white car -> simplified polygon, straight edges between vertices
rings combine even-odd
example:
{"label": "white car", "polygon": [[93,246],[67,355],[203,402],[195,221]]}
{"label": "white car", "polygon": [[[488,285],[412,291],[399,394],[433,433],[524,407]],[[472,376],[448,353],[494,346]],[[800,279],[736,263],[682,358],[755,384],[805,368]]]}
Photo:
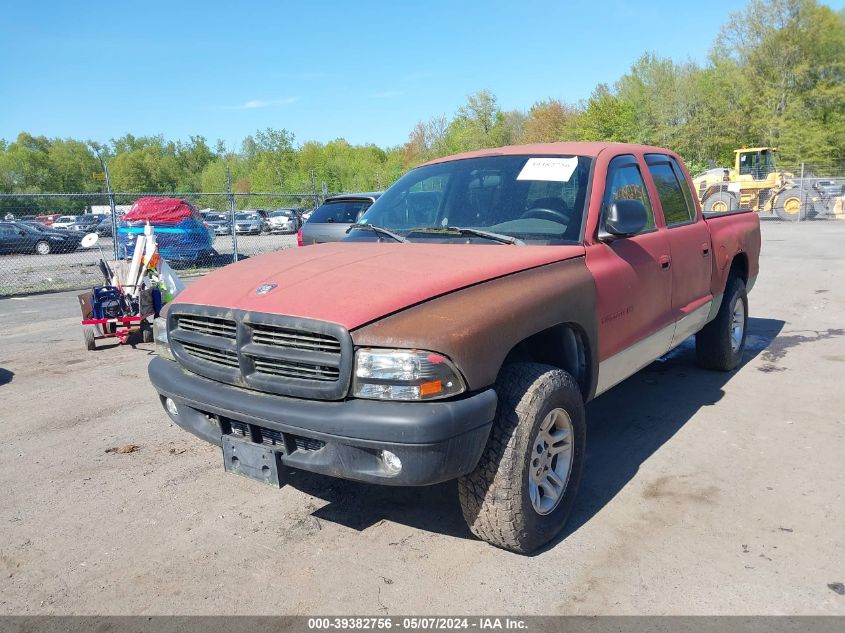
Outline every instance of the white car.
{"label": "white car", "polygon": [[55,220],[51,226],[51,228],[56,229],[60,229],[64,230],[69,229],[75,224],[77,223],[77,216],[69,216],[61,216]]}
{"label": "white car", "polygon": [[299,217],[295,209],[277,209],[269,214],[268,219],[270,233],[294,233],[299,229],[300,225]]}

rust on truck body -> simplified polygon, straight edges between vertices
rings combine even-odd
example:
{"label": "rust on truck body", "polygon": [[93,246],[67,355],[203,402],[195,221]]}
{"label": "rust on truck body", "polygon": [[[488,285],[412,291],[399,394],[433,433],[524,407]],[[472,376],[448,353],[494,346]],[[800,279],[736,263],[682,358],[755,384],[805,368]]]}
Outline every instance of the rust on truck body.
{"label": "rust on truck body", "polygon": [[[583,257],[550,264],[479,284],[429,301],[380,320],[352,332],[353,342],[358,346],[414,348],[435,350],[450,357],[463,373],[471,389],[480,389],[493,383],[507,355],[520,342],[551,327],[564,324],[573,327],[589,341],[596,340],[595,283],[583,260]],[[589,354],[585,395],[591,394],[595,387],[595,376],[598,360],[595,349],[588,345]]]}

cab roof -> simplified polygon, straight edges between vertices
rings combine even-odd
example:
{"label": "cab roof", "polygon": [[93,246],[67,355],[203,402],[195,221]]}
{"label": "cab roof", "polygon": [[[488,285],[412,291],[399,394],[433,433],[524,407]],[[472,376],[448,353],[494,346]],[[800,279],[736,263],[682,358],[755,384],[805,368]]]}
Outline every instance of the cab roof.
{"label": "cab roof", "polygon": [[675,153],[665,149],[653,146],[601,141],[594,142],[561,142],[512,145],[502,147],[470,151],[434,159],[423,164],[428,165],[457,160],[480,157],[507,155],[533,155],[537,156],[574,155],[596,157],[602,152],[611,148],[615,153],[634,152],[641,152]]}

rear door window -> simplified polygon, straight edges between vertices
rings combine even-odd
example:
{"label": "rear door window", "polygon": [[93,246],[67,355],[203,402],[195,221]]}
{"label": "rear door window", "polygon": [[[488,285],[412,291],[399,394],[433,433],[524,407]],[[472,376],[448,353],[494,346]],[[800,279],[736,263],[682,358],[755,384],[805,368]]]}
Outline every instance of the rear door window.
{"label": "rear door window", "polygon": [[339,201],[329,202],[322,205],[315,210],[309,219],[309,223],[355,223],[372,204],[372,200],[350,200],[348,201]]}
{"label": "rear door window", "polygon": [[695,208],[692,203],[691,196],[685,180],[668,155],[648,155],[646,158],[649,170],[654,182],[663,211],[665,223],[669,227],[689,223],[695,219]]}

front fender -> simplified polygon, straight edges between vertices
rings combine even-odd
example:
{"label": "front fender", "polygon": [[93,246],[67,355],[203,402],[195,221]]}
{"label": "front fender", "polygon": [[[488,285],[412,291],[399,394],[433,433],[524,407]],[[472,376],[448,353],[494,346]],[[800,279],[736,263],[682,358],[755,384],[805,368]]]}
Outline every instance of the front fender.
{"label": "front fender", "polygon": [[517,344],[533,335],[556,325],[571,324],[577,327],[585,336],[591,376],[588,393],[594,393],[597,367],[597,347],[596,291],[594,280],[582,256],[505,276],[471,286],[408,308],[351,332],[354,344],[360,347],[385,347],[425,349],[447,355],[462,372],[471,390],[483,389],[493,384],[507,355]]}

